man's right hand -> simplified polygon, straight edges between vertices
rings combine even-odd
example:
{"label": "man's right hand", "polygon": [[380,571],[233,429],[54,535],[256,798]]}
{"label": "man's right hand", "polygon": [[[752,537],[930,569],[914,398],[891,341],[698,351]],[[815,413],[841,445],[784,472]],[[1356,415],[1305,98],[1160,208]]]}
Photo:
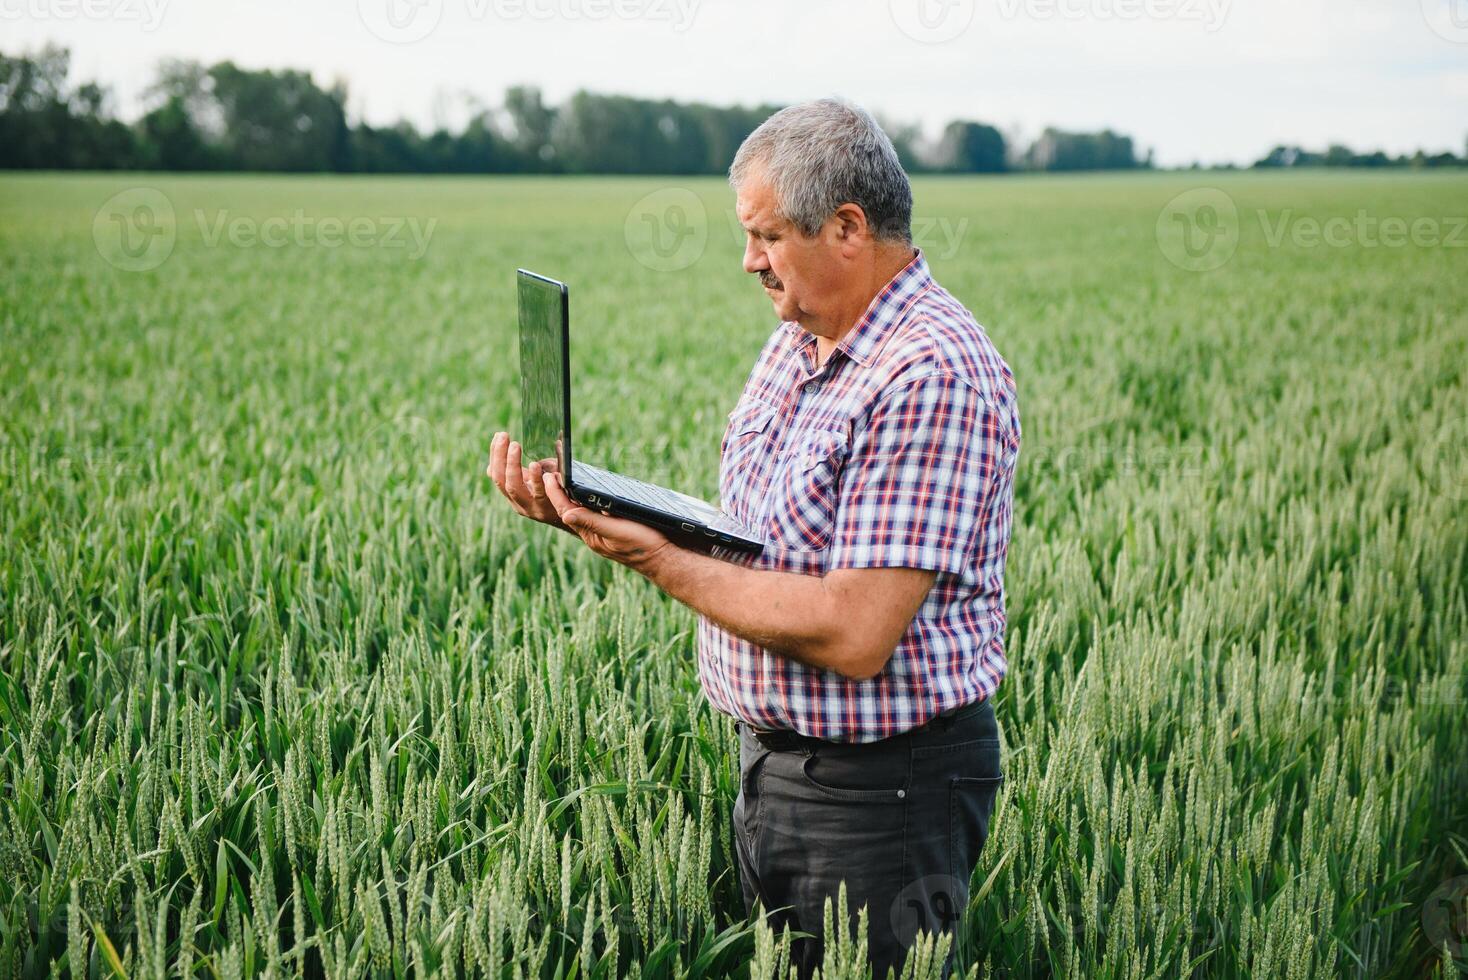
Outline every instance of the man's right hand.
{"label": "man's right hand", "polygon": [[543,474],[558,471],[555,459],[531,461],[527,467],[522,465],[522,446],[510,439],[508,433],[500,431],[493,437],[487,474],[517,513],[523,516],[571,533],[576,533],[561,521],[556,509],[546,496]]}

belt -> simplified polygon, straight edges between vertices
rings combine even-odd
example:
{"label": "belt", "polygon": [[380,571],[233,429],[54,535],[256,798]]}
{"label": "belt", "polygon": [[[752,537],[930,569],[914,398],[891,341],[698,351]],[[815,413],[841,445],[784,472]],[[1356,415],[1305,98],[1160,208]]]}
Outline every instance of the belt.
{"label": "belt", "polygon": [[[832,741],[786,729],[759,729],[745,723],[744,727],[762,746],[773,751],[784,751],[826,745],[836,745],[849,746],[853,744]],[[944,732],[956,723],[981,709],[985,702],[981,700],[955,707],[932,717],[927,721],[904,732],[870,743],[874,745],[889,744],[910,735],[922,732]]]}

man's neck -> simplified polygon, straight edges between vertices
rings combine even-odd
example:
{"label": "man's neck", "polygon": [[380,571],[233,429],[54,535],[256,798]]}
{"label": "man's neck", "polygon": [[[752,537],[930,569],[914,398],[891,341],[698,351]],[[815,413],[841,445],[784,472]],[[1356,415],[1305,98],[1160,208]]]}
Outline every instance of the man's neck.
{"label": "man's neck", "polygon": [[844,322],[839,332],[831,337],[816,335],[818,365],[823,366],[837,347],[851,331],[877,295],[890,281],[910,263],[917,253],[913,247],[905,245],[883,249],[875,255],[861,289],[853,292],[853,299],[847,313],[843,315]]}

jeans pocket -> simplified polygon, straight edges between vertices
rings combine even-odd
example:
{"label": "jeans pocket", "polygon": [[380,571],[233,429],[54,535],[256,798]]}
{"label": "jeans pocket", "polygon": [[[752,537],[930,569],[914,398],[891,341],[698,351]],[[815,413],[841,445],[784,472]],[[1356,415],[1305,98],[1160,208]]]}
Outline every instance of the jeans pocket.
{"label": "jeans pocket", "polygon": [[961,889],[966,902],[969,881],[986,841],[991,815],[1005,776],[998,774],[993,776],[967,777],[953,777],[950,784],[950,872]]}
{"label": "jeans pocket", "polygon": [[906,754],[884,758],[880,756],[865,758],[859,755],[827,754],[818,749],[800,761],[800,769],[805,782],[819,794],[832,799],[850,802],[900,804],[906,799],[911,773]]}

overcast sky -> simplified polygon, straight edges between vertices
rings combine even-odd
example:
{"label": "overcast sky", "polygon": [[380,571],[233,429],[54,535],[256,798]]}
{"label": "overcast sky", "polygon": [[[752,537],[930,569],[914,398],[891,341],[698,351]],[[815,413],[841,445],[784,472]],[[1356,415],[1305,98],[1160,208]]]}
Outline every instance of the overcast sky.
{"label": "overcast sky", "polygon": [[922,122],[930,134],[949,118],[976,118],[1031,137],[1047,124],[1076,130],[1109,127],[1131,135],[1163,165],[1254,160],[1280,141],[1319,147],[1338,141],[1362,150],[1464,150],[1468,116],[1468,0],[293,0],[0,0],[0,51],[14,53],[54,41],[73,49],[74,80],[94,78],[111,86],[123,116],[134,117],[157,60],[166,57],[309,69],[321,84],[345,80],[354,119],[460,124],[467,92],[495,104],[509,84],[538,84],[553,103],[579,89],[726,104],[793,101],[830,94],[844,95],[892,119]]}

